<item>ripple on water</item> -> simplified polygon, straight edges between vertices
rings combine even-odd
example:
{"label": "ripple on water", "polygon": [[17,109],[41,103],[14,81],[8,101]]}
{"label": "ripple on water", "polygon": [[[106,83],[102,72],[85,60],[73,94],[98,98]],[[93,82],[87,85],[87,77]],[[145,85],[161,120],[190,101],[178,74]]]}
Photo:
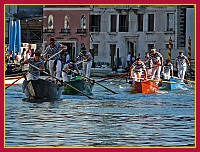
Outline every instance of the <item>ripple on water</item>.
{"label": "ripple on water", "polygon": [[82,146],[194,146],[194,141],[195,137],[194,130],[195,119],[194,114],[195,107],[194,88],[191,88],[175,92],[165,91],[161,91],[157,94],[143,95],[145,94],[131,94],[127,91],[126,91],[129,86],[127,84],[116,87],[116,85],[103,83],[108,87],[117,92],[119,94],[114,94],[97,85],[94,86],[93,94],[94,100],[91,100],[84,96],[78,96],[62,95],[60,100],[52,102],[39,102],[35,103],[24,100],[25,97],[20,88],[16,87],[11,87],[6,90],[6,122],[5,126],[6,136],[5,144],[7,147],[12,146]]}

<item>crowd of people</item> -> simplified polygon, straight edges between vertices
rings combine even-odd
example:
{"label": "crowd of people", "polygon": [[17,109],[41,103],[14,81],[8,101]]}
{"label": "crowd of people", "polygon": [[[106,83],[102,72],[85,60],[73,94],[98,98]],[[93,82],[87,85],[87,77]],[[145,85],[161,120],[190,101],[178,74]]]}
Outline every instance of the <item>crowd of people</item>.
{"label": "crowd of people", "polygon": [[[65,46],[57,42],[56,42],[54,38],[51,38],[49,44],[46,48],[43,54],[41,49],[37,49],[34,51],[29,48],[26,51],[25,47],[20,55],[17,54],[13,55],[13,51],[10,51],[9,55],[6,55],[6,68],[8,69],[9,64],[12,64],[16,66],[18,64],[24,71],[24,66],[28,65],[28,73],[27,80],[35,80],[39,78],[41,73],[46,70],[45,68],[47,67],[52,82],[59,83],[60,78],[62,77],[62,81],[69,82],[73,75],[80,75],[86,78],[90,78],[90,70],[92,66],[92,64],[93,58],[91,54],[86,48],[84,43],[81,44],[81,48],[80,52],[77,57],[73,60],[74,59],[70,59],[70,55],[68,51],[65,50],[67,50],[67,46]],[[83,66],[79,66],[79,64],[81,65]],[[12,70],[13,72],[13,67]]]}
{"label": "crowd of people", "polygon": [[[70,59],[70,54],[67,50],[67,46],[65,46],[55,41],[55,39],[51,37],[49,44],[42,55],[42,50],[38,49],[34,50],[29,46],[27,50],[24,48],[21,54],[17,54],[13,55],[13,50],[6,56],[7,69],[9,69],[9,65],[13,65],[24,68],[24,66],[29,66],[28,71],[28,80],[33,79],[38,79],[41,72],[45,71],[45,67],[47,67],[51,76],[51,81],[58,83],[57,79],[58,81],[62,76],[62,80],[68,82],[70,81],[73,75],[80,75],[86,78],[86,79],[90,78],[90,70],[92,66],[93,58],[89,50],[87,50],[84,43],[81,44],[80,51],[78,55],[75,59]],[[167,80],[174,76],[173,68],[174,69],[173,65],[169,59],[167,59],[164,64],[164,59],[161,53],[154,48],[150,52],[146,52],[144,61],[143,62],[139,55],[136,59],[132,57],[131,53],[129,51],[127,58],[127,64],[130,68],[130,76],[133,80],[133,82],[137,81],[141,81],[143,79],[154,79],[158,85],[161,78]],[[184,80],[186,70],[188,65],[190,68],[190,63],[187,57],[182,53],[184,52],[179,52],[179,54],[176,58],[175,63],[176,61],[175,67],[178,72],[178,78]],[[44,65],[47,63],[47,66]],[[37,68],[32,67],[36,66]]]}
{"label": "crowd of people", "polygon": [[[141,81],[141,79],[145,80],[146,79],[150,79],[155,80],[156,84],[159,84],[161,78],[165,80],[169,80],[170,78],[174,76],[173,65],[170,60],[171,59],[167,59],[164,64],[164,59],[161,53],[159,52],[155,49],[151,49],[151,51],[150,52],[146,52],[145,57],[145,61],[142,61],[140,57],[136,58],[136,59],[133,63],[130,68],[130,78],[132,78],[134,83],[137,81]],[[187,70],[187,66],[190,67],[190,63],[188,59],[183,53],[184,52],[179,52],[179,55],[176,57],[175,62],[175,68],[177,69],[178,73],[178,78],[182,81],[184,80],[186,71]]]}

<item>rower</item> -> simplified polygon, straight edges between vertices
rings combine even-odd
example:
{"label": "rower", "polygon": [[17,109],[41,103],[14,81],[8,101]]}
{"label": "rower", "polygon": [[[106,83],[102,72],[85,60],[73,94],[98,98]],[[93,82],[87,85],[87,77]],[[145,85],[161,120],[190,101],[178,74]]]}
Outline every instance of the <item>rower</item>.
{"label": "rower", "polygon": [[147,79],[147,75],[146,68],[145,64],[142,62],[140,57],[138,57],[135,62],[131,65],[130,70],[130,78],[134,79],[133,80],[132,84],[134,84],[136,82],[140,82],[142,78],[141,78],[143,71],[144,73],[144,79]]}
{"label": "rower", "polygon": [[173,77],[173,64],[172,64],[170,59],[166,59],[166,62],[163,69],[162,73],[164,77],[163,78],[163,79],[168,80],[172,77]]}
{"label": "rower", "polygon": [[[160,80],[161,69],[163,65],[163,55],[162,57],[161,53],[157,52],[156,49],[151,49],[151,52],[149,60],[149,67],[150,69],[152,68],[152,79],[154,79],[154,76],[157,81],[156,84],[158,84]],[[151,67],[150,63],[151,63],[150,61],[152,61],[153,65],[152,63],[152,67]]]}
{"label": "rower", "polygon": [[[79,74],[80,73],[78,69],[77,64],[74,64],[76,63],[72,60],[70,60],[70,63],[64,65],[63,69],[62,70],[62,78],[64,82],[69,82],[72,78],[72,76],[76,73],[78,76]],[[74,72],[75,71],[77,72]]]}
{"label": "rower", "polygon": [[[30,63],[28,72],[28,76],[27,80],[35,80],[39,79],[40,75],[40,71],[44,71],[45,69],[44,65],[44,61],[42,60],[40,56],[41,52],[41,51],[42,50],[38,49],[34,52],[33,53],[34,55],[28,59],[24,61],[21,62],[21,65],[28,64]],[[39,68],[40,69],[38,69],[34,67],[32,67],[35,66]],[[30,65],[34,65],[32,66]]]}
{"label": "rower", "polygon": [[176,68],[178,71],[178,78],[180,78],[183,83],[183,81],[185,76],[186,68],[187,70],[187,65],[188,65],[190,69],[190,63],[188,59],[183,53],[184,52],[179,52],[179,56],[176,57]]}
{"label": "rower", "polygon": [[83,62],[82,66],[84,67],[82,68],[84,76],[90,78],[90,70],[92,66],[93,59],[92,55],[89,50],[86,49],[84,44],[82,44],[81,50],[79,54],[76,58],[75,61],[77,62],[78,60],[82,60]]}
{"label": "rower", "polygon": [[[45,61],[50,61],[48,62],[49,66],[49,71],[51,75],[56,76],[59,80],[61,73],[61,57],[59,52],[61,52],[59,51],[67,48],[67,47],[63,45],[58,42],[57,41],[56,43],[54,38],[50,38],[50,42],[45,51],[44,56],[43,54]],[[54,81],[55,80],[52,76],[52,80]]]}

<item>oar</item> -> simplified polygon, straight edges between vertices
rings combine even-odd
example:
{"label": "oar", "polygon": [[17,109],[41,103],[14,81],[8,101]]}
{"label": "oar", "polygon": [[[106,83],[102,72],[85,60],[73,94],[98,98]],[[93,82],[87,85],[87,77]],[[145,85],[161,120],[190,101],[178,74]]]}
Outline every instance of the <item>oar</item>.
{"label": "oar", "polygon": [[22,78],[25,76],[22,76],[20,77],[8,86],[4,89],[6,89],[13,85],[14,84]]}
{"label": "oar", "polygon": [[[77,91],[83,95],[88,97],[90,99],[94,99],[94,98],[84,93],[78,89],[65,82],[63,82],[65,84],[71,88]],[[52,77],[61,82],[62,82],[61,80],[54,76],[44,71],[41,71],[47,75]],[[30,65],[35,68],[39,70],[41,70],[39,68],[29,63],[29,65]]]}
{"label": "oar", "polygon": [[187,82],[189,81],[190,82],[195,83],[195,81],[190,80],[186,79],[182,79],[177,77],[173,77],[179,80],[183,80]]}
{"label": "oar", "polygon": [[[97,84],[101,86],[106,89],[115,94],[119,94],[110,89],[97,82],[93,79],[89,78],[85,76],[82,76],[85,78],[91,81],[92,81]],[[73,73],[78,74],[72,70],[70,68],[69,71],[70,69],[72,73],[73,71]],[[64,71],[62,72],[67,72],[65,71]]]}
{"label": "oar", "polygon": [[113,85],[115,85],[120,83],[124,77],[128,76],[126,75],[122,75],[121,77],[120,75],[120,80]]}
{"label": "oar", "polygon": [[90,80],[99,85],[106,89],[115,94],[119,94],[118,93],[106,87],[98,82],[97,82],[93,79],[91,79],[87,77],[83,76],[84,77],[88,79],[89,80]]}
{"label": "oar", "polygon": [[64,50],[60,50],[60,51],[56,53],[50,57],[49,57],[47,61],[54,57],[58,54],[62,52]]}
{"label": "oar", "polygon": [[180,84],[180,82],[173,82],[162,80],[157,80],[147,79],[147,80],[155,82],[161,82],[159,81],[168,83],[173,84]]}

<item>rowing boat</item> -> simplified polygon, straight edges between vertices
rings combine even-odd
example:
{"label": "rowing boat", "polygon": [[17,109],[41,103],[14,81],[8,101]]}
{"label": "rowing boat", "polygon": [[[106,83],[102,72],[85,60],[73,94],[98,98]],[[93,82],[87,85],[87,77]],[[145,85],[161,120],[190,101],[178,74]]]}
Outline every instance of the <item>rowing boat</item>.
{"label": "rowing boat", "polygon": [[[94,85],[93,81],[90,81],[82,80],[80,76],[77,76],[73,78],[68,82],[65,83],[67,83],[81,91],[88,95],[91,95],[92,94],[92,90]],[[64,84],[64,89],[63,94],[66,95],[74,95],[79,94],[79,92],[68,86]]]}
{"label": "rowing boat", "polygon": [[16,86],[20,84],[22,84],[25,79],[23,77],[22,79],[23,75],[24,75],[28,72],[26,71],[21,71],[21,72],[9,74],[5,75],[5,86],[8,86],[12,84],[12,86]]}
{"label": "rowing boat", "polygon": [[181,88],[185,85],[185,83],[179,79],[174,77],[170,78],[169,80],[165,81],[162,82],[162,88],[168,90],[177,90]]}
{"label": "rowing boat", "polygon": [[51,82],[51,81],[40,79],[36,80],[28,80],[30,81],[24,80],[22,87],[23,91],[28,98],[31,99],[55,99],[60,98],[61,95],[63,90],[63,86],[61,86],[57,84]]}
{"label": "rowing boat", "polygon": [[157,84],[155,82],[147,80],[146,80],[139,82],[135,82],[135,83],[131,85],[132,91],[132,93],[136,93],[149,94],[153,94],[158,92],[158,88],[159,88]]}

